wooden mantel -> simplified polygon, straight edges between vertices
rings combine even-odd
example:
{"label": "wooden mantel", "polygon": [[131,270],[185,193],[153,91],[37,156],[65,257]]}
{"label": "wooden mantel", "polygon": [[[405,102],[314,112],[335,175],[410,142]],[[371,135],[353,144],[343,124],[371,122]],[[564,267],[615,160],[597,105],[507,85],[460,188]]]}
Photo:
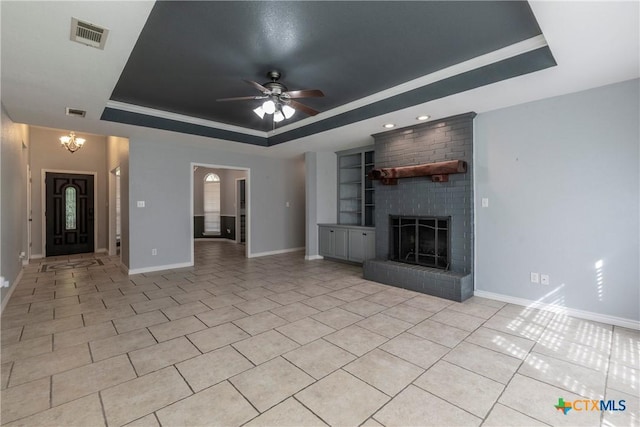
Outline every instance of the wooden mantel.
{"label": "wooden mantel", "polygon": [[385,185],[396,185],[399,178],[430,176],[433,182],[447,182],[449,174],[466,173],[467,169],[467,165],[466,161],[460,160],[447,161],[410,166],[391,168],[382,168],[374,169],[367,175],[371,179],[378,180]]}

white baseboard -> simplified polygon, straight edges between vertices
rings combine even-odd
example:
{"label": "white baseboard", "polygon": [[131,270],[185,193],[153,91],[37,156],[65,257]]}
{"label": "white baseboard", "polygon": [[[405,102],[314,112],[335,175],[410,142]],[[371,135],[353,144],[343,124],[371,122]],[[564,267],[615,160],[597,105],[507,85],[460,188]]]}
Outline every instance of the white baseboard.
{"label": "white baseboard", "polygon": [[224,241],[226,242],[237,243],[235,239],[231,239],[219,237],[217,238],[194,238],[194,242],[195,241],[203,242],[201,241],[214,242]]}
{"label": "white baseboard", "polygon": [[296,248],[292,248],[273,251],[262,252],[256,253],[250,253],[247,258],[253,258],[266,256],[275,255],[294,252],[305,250],[305,247],[300,247]]}
{"label": "white baseboard", "polygon": [[0,308],[0,314],[3,312],[14,291],[17,287],[23,275],[23,270],[20,270],[20,271],[13,284],[10,286],[8,291],[5,297],[2,301]]}
{"label": "white baseboard", "polygon": [[320,255],[305,255],[305,260],[319,260],[324,259],[324,257]]}
{"label": "white baseboard", "polygon": [[108,249],[106,248],[99,248],[95,250],[95,253],[107,253],[108,255]]}
{"label": "white baseboard", "polygon": [[43,254],[31,254],[30,259],[42,259],[44,258]]}
{"label": "white baseboard", "polygon": [[478,290],[474,290],[474,295],[480,297],[486,298],[533,308],[541,309],[564,314],[574,317],[623,327],[631,329],[640,330],[640,321],[603,314],[551,304],[505,295]]}
{"label": "white baseboard", "polygon": [[190,267],[194,266],[192,262],[186,262],[184,263],[173,264],[167,265],[163,265],[148,267],[129,269],[128,272],[129,275],[139,274],[152,272],[159,271]]}

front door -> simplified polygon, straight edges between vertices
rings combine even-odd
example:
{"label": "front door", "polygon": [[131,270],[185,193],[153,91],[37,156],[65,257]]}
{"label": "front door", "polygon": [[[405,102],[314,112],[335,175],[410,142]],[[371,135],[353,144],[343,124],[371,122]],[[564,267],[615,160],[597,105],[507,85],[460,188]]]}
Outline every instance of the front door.
{"label": "front door", "polygon": [[88,175],[47,172],[45,181],[46,189],[46,255],[50,256],[94,252],[94,176]]}

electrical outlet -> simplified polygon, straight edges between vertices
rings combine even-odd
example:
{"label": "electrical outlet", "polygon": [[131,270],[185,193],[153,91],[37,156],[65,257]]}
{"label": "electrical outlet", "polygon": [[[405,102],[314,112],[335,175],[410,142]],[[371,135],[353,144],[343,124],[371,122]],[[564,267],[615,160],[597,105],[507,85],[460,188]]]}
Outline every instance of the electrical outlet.
{"label": "electrical outlet", "polygon": [[539,273],[535,272],[531,272],[530,275],[530,279],[531,283],[539,283]]}
{"label": "electrical outlet", "polygon": [[156,256],[157,254],[157,250],[158,249],[154,248],[152,250],[152,256]]}
{"label": "electrical outlet", "polygon": [[550,283],[550,279],[549,275],[545,274],[541,274],[540,277],[540,281],[542,285],[549,285]]}
{"label": "electrical outlet", "polygon": [[137,201],[137,207],[140,208],[144,208],[145,206],[145,201]]}
{"label": "electrical outlet", "polygon": [[481,200],[481,204],[483,208],[485,208],[489,206],[489,199],[487,198],[482,198]]}

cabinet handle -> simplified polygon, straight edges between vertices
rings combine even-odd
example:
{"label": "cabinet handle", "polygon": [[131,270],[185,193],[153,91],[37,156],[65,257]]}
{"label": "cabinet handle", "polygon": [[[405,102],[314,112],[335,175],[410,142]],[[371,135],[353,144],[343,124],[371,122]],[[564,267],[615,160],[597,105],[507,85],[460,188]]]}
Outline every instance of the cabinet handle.
{"label": "cabinet handle", "polygon": [[333,231],[335,230],[330,230],[331,233],[335,232]]}
{"label": "cabinet handle", "polygon": [[363,237],[364,236],[368,235],[366,233],[362,233]]}

